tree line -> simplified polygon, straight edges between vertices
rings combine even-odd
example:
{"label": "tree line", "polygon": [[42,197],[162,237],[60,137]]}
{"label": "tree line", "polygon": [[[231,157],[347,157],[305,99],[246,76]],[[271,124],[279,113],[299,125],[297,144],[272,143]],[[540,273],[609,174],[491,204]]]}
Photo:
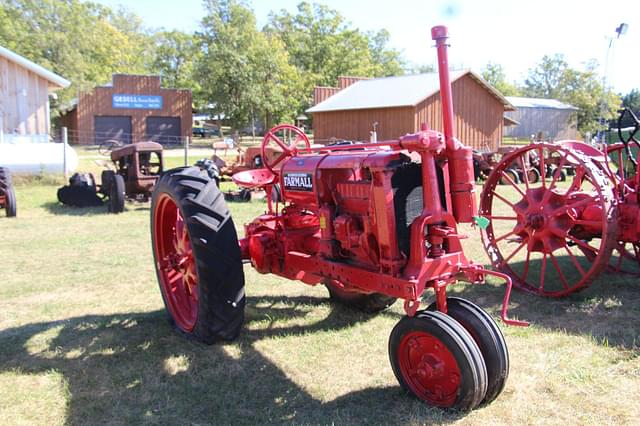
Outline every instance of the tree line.
{"label": "tree line", "polygon": [[[294,13],[283,10],[271,12],[264,27],[259,29],[254,12],[245,0],[203,0],[204,16],[194,33],[148,29],[140,18],[126,9],[113,9],[96,3],[73,0],[0,0],[0,45],[5,47],[63,76],[73,83],[70,87],[58,92],[58,99],[53,103],[54,113],[68,108],[78,93],[109,82],[113,73],[160,74],[164,87],[192,89],[195,109],[224,115],[234,128],[242,128],[257,119],[267,126],[280,122],[291,122],[311,105],[314,86],[334,86],[339,75],[378,77],[434,71],[431,65],[413,66],[403,59],[401,52],[389,46],[390,35],[386,30],[364,31],[356,28],[337,11],[321,4],[301,2]],[[602,110],[611,118],[620,101],[618,96],[604,92],[596,74],[596,62],[588,63],[584,70],[576,70],[569,67],[563,56],[544,56],[521,86],[508,82],[501,65],[488,63],[482,76],[504,94],[555,98],[579,107],[579,131],[594,131]],[[638,98],[637,91],[627,96]]]}

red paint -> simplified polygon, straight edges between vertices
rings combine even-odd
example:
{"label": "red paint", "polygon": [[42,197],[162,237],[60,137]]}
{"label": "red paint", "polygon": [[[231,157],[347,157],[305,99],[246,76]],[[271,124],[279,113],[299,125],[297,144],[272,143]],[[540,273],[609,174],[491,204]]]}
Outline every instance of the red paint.
{"label": "red paint", "polygon": [[153,247],[158,264],[158,274],[162,293],[172,317],[179,328],[188,332],[192,330],[196,322],[198,311],[198,280],[196,266],[187,229],[178,207],[168,194],[164,194],[157,200],[157,206],[154,212],[154,232],[155,238]]}
{"label": "red paint", "polygon": [[436,337],[428,333],[420,331],[414,331],[404,335],[398,347],[397,355],[399,366],[406,384],[410,387],[412,392],[421,399],[432,405],[440,407],[451,407],[456,401],[461,381],[461,373],[455,358],[443,342]]}

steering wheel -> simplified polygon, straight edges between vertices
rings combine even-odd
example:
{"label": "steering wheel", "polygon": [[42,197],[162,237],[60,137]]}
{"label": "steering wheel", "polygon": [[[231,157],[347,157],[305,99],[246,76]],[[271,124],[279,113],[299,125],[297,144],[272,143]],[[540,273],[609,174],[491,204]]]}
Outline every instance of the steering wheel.
{"label": "steering wheel", "polygon": [[[640,122],[634,113],[630,108],[625,108],[620,111],[620,115],[618,119],[618,134],[621,141],[626,145],[631,141],[635,142],[640,147],[640,142],[635,138],[635,134],[640,130]],[[624,118],[628,113],[634,121],[634,130],[630,133],[629,137],[625,139],[622,132],[622,126]]]}
{"label": "steering wheel", "polygon": [[[624,145],[628,158],[635,167],[638,167],[636,160],[633,155],[629,146],[629,142],[633,141],[636,145],[636,146],[640,147],[640,143],[635,137],[636,133],[640,130],[640,122],[634,113],[630,108],[625,108],[620,111],[620,115],[618,119],[618,135],[620,139]],[[634,123],[634,129],[630,133],[628,138],[624,138],[622,128],[623,122],[626,114],[630,115],[630,116]]]}
{"label": "steering wheel", "polygon": [[[311,152],[311,146],[308,138],[302,130],[295,126],[286,124],[282,124],[273,128],[266,133],[263,139],[261,147],[262,162],[266,168],[277,175],[276,166],[287,158],[295,156],[300,152]],[[282,149],[282,153],[275,160],[271,160],[267,153],[267,148],[274,144]],[[304,147],[298,147],[304,141]]]}

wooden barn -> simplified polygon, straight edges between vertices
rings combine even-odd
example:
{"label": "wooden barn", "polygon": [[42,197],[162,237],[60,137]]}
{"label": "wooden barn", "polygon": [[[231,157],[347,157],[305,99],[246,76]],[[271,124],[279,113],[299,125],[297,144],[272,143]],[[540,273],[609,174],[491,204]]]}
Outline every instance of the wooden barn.
{"label": "wooden barn", "polygon": [[577,127],[577,108],[554,99],[527,98],[521,97],[507,97],[508,101],[516,107],[516,111],[509,112],[505,115],[511,119],[516,121],[518,124],[505,130],[505,136],[528,139],[533,136],[537,139],[551,140],[574,139],[578,136]]}
{"label": "wooden barn", "polygon": [[24,140],[38,142],[48,142],[50,129],[50,113],[49,96],[55,91],[69,86],[70,82],[62,77],[5,48],[0,46],[0,142],[9,142],[13,140]]}
{"label": "wooden barn", "polygon": [[[442,131],[442,119],[438,73],[371,79],[360,79],[352,77],[340,77],[337,88],[317,87],[314,93],[315,105],[306,111],[313,114],[313,125],[314,137],[317,142],[325,142],[332,139],[355,140],[368,140],[375,126],[377,140],[394,139],[405,134],[418,131],[422,122],[426,122],[432,128]],[[504,113],[515,109],[511,103],[494,88],[473,71],[451,71],[456,136],[466,144],[481,149],[497,149],[503,137]]]}
{"label": "wooden barn", "polygon": [[61,117],[62,124],[69,128],[69,138],[71,143],[86,144],[99,144],[106,140],[117,140],[124,143],[132,143],[151,140],[162,143],[182,143],[192,132],[192,95],[190,90],[162,88],[160,76],[143,75],[114,74],[110,85],[96,87],[90,92],[81,93],[76,104]]}

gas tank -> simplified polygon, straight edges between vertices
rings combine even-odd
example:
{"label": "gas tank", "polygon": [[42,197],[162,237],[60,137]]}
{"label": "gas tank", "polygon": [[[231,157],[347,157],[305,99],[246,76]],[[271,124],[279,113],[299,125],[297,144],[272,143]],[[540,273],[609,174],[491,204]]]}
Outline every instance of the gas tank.
{"label": "gas tank", "polygon": [[325,203],[334,204],[333,193],[336,189],[338,183],[357,181],[365,179],[364,166],[369,158],[378,158],[378,162],[386,163],[398,157],[397,153],[388,152],[382,153],[378,151],[367,151],[363,150],[314,154],[292,157],[285,162],[280,173],[280,180],[284,199],[310,209],[316,209]]}
{"label": "gas tank", "polygon": [[78,165],[78,157],[74,149],[69,146],[62,143],[40,142],[21,141],[0,143],[0,166],[9,168],[13,174],[18,174],[33,175],[62,173],[65,163],[68,173],[73,173]]}

